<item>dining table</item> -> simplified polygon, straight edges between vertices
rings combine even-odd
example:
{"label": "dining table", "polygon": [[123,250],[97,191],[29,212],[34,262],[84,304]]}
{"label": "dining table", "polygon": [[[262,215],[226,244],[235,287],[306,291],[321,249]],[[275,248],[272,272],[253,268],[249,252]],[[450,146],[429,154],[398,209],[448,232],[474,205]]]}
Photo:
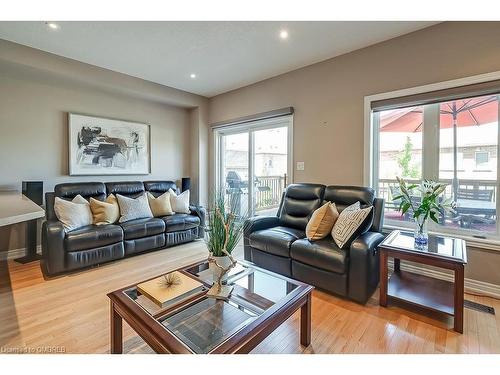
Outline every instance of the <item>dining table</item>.
{"label": "dining table", "polygon": [[472,214],[479,215],[492,216],[496,215],[496,202],[490,201],[471,199],[457,199],[455,211],[459,214]]}

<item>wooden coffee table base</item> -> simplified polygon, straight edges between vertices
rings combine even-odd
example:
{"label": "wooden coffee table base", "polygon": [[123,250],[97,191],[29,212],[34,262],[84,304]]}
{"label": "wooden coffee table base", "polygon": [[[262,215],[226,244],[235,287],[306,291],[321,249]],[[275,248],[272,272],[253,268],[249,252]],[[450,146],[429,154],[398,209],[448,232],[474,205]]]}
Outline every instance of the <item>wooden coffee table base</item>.
{"label": "wooden coffee table base", "polygon": [[[311,313],[312,301],[311,297],[312,289],[303,296],[287,306],[279,312],[270,315],[267,319],[268,323],[264,328],[253,333],[241,335],[237,332],[233,338],[236,342],[236,345],[226,350],[217,351],[217,353],[233,353],[244,354],[249,352],[261,342],[297,311],[300,309],[300,343],[304,346],[309,346],[311,341]],[[133,315],[127,313],[127,309],[123,310],[114,302],[110,300],[110,332],[111,354],[121,354],[123,351],[122,320],[125,320],[136,333],[157,353],[190,353],[186,348],[179,347],[180,350],[170,351],[161,342],[157,334],[164,329],[160,327],[152,327],[148,326],[148,322],[135,319]]]}

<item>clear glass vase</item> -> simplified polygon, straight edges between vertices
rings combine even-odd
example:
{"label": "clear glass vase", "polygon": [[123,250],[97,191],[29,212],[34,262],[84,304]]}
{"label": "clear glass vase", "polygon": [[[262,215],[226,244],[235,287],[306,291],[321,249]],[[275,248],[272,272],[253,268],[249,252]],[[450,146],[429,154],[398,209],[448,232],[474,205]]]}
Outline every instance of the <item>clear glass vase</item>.
{"label": "clear glass vase", "polygon": [[428,238],[427,221],[422,217],[418,217],[420,218],[415,218],[415,221],[416,225],[414,234],[415,244],[415,248],[423,250],[426,250],[428,245]]}

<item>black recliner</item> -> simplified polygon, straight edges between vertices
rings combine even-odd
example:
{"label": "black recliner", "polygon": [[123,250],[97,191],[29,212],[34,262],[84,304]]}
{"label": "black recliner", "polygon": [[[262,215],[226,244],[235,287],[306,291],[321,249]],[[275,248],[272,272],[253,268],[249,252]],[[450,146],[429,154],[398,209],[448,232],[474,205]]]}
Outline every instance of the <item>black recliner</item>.
{"label": "black recliner", "polygon": [[[326,186],[319,184],[302,184],[289,185],[283,195],[277,215],[271,217],[257,216],[247,220],[244,235],[244,257],[261,267],[311,284],[319,288],[364,304],[375,291],[379,281],[379,259],[377,247],[382,240],[383,200],[375,197],[373,189],[353,186]],[[359,201],[362,207],[373,206],[370,216],[364,221],[364,227],[358,230],[359,235],[341,250],[330,236],[318,241],[309,241],[305,234],[305,228],[313,212],[327,201],[334,202],[340,212],[349,205]]]}
{"label": "black recliner", "polygon": [[190,206],[190,214],[176,214],[159,218],[149,218],[137,219],[121,223],[97,226],[91,225],[65,232],[63,225],[58,220],[54,211],[55,197],[70,200],[79,194],[88,200],[92,197],[102,201],[111,193],[134,198],[148,191],[156,197],[171,189],[178,192],[176,184],[171,181],[136,181],[134,182],[117,182],[103,183],[99,182],[69,183],[56,185],[54,191],[46,193],[46,220],[42,225],[42,266],[46,274],[52,275],[92,266],[149,250],[163,248],[195,240],[204,236],[205,214],[205,208],[198,206]]}

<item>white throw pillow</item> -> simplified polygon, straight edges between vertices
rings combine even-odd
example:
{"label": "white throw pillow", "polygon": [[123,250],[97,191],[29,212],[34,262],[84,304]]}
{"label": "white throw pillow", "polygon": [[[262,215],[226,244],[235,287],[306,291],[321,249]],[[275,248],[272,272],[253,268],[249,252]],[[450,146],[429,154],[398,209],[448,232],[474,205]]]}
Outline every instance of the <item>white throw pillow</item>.
{"label": "white throw pillow", "polygon": [[131,198],[116,194],[120,211],[121,216],[119,222],[121,223],[135,219],[144,218],[152,218],[153,216],[145,193],[136,198]]}
{"label": "white throw pillow", "polygon": [[178,195],[171,189],[169,189],[171,206],[172,206],[172,210],[176,213],[184,213],[189,214],[190,212],[189,206],[190,200],[190,194],[189,190],[187,190],[182,193]]}
{"label": "white throw pillow", "polygon": [[360,233],[356,233],[370,213],[372,209],[372,206],[361,209],[360,206],[360,202],[359,201],[345,208],[340,214],[331,232],[332,236],[338,247],[342,249],[344,245],[351,241],[355,235]]}
{"label": "white throw pillow", "polygon": [[93,224],[93,218],[89,203],[87,200],[80,195],[78,195],[71,201],[65,200],[55,196],[54,211],[57,218],[63,224],[65,231],[70,231],[85,226]]}

